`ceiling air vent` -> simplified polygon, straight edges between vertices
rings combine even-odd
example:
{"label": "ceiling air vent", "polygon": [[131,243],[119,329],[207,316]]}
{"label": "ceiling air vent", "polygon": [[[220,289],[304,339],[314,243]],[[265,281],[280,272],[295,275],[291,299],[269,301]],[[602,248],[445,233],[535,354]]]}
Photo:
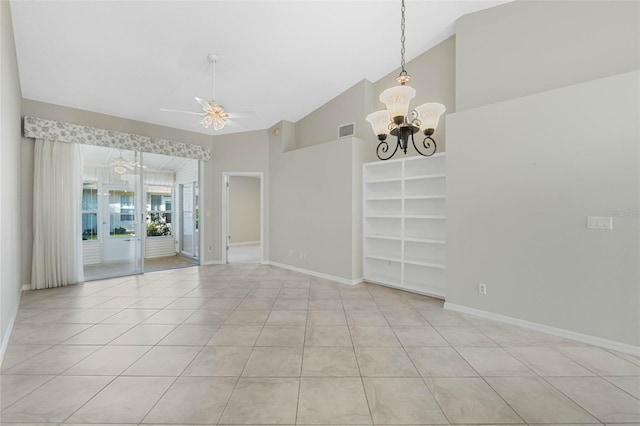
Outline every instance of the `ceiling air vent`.
{"label": "ceiling air vent", "polygon": [[355,123],[348,123],[350,124],[346,124],[339,126],[338,131],[339,129],[339,138],[342,138],[354,136],[355,130]]}

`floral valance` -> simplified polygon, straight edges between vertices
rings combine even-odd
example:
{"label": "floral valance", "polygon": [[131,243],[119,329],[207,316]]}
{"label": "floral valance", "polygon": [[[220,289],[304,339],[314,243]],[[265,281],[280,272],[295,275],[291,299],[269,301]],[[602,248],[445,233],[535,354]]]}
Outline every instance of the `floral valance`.
{"label": "floral valance", "polygon": [[24,116],[24,137],[38,138],[72,143],[76,143],[137,151],[160,154],[207,161],[211,159],[211,148],[163,139],[97,128],[35,117]]}

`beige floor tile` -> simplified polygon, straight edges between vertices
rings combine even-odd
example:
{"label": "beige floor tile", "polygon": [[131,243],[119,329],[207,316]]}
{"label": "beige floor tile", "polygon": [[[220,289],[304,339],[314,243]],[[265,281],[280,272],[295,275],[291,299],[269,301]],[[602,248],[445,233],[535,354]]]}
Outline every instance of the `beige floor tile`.
{"label": "beige floor tile", "polygon": [[302,356],[302,346],[298,347],[255,347],[252,352],[247,362],[242,375],[246,377],[299,377],[301,372]]}
{"label": "beige floor tile", "polygon": [[304,352],[302,371],[302,376],[338,377],[347,376],[359,376],[360,374],[354,351],[352,347],[305,347]]}
{"label": "beige floor tile", "polygon": [[400,346],[400,343],[390,326],[351,326],[350,329],[354,346]]}
{"label": "beige floor tile", "polygon": [[249,310],[272,309],[276,299],[275,297],[247,297],[238,305],[238,309]]}
{"label": "beige floor tile", "polygon": [[90,399],[112,380],[112,377],[67,377],[61,376],[55,378],[1,412],[2,425],[6,422],[26,422],[61,423]]}
{"label": "beige floor tile", "polygon": [[180,377],[170,388],[145,418],[143,423],[174,424],[216,424],[220,417],[235,386],[236,378],[204,377]]}
{"label": "beige floor tile", "polygon": [[198,298],[192,297],[190,298],[180,298],[169,304],[163,309],[180,309],[193,310],[200,309],[211,300],[207,298]]}
{"label": "beige floor tile", "polygon": [[99,375],[114,376],[119,375],[123,372],[147,352],[152,346],[104,346],[67,370],[62,374],[79,376],[92,375]]}
{"label": "beige floor tile", "polygon": [[252,350],[250,347],[205,347],[195,358],[184,372],[184,376],[240,376]]}
{"label": "beige floor tile", "polygon": [[144,299],[130,306],[130,308],[156,309],[162,309],[175,301],[176,301],[176,297],[157,297],[157,294],[154,294],[154,296]]}
{"label": "beige floor tile", "polygon": [[615,377],[604,377],[604,379],[615,385],[630,394],[636,398],[640,399],[640,377],[636,376],[617,376]]}
{"label": "beige floor tile", "polygon": [[388,323],[385,317],[380,310],[346,310],[347,323],[350,325],[361,325],[368,326],[381,325],[385,326],[389,324]]}
{"label": "beige floor tile", "polygon": [[225,321],[225,324],[232,325],[264,325],[268,316],[270,312],[269,310],[234,310]]}
{"label": "beige floor tile", "polygon": [[344,309],[341,298],[316,298],[310,297],[309,304],[309,310],[334,310],[343,311]]}
{"label": "beige floor tile", "polygon": [[363,425],[372,423],[361,379],[357,378],[312,378],[302,377],[300,385],[300,393],[297,420],[297,424],[338,424],[342,425],[353,424]]}
{"label": "beige floor tile", "polygon": [[223,324],[230,314],[231,314],[232,310],[224,309],[206,310],[202,309],[196,311],[185,320],[183,324],[192,324],[207,325],[211,324],[215,325],[219,325]]}
{"label": "beige floor tile", "polygon": [[307,310],[309,302],[308,297],[300,298],[292,298],[278,297],[278,298],[273,306],[273,310]]}
{"label": "beige floor tile", "polygon": [[303,345],[305,336],[305,326],[264,326],[260,335],[256,343],[256,346],[283,346],[300,347]]}
{"label": "beige floor tile", "polygon": [[418,311],[429,324],[433,326],[453,326],[464,327],[469,326],[469,323],[458,314],[454,312],[444,310],[439,306],[434,306],[427,309],[418,309]]}
{"label": "beige floor tile", "polygon": [[24,324],[24,329],[31,328],[31,331],[16,334],[12,333],[10,344],[30,345],[35,344],[57,344],[85,330],[91,326],[90,324]]}
{"label": "beige floor tile", "polygon": [[169,377],[118,377],[68,419],[67,423],[139,423],[157,402],[176,379]]}
{"label": "beige floor tile", "polygon": [[400,326],[411,326],[426,325],[427,323],[421,315],[416,311],[407,305],[406,309],[383,310],[383,313],[389,324],[393,326],[395,325]]}
{"label": "beige floor tile", "polygon": [[507,405],[483,379],[479,378],[427,378],[426,382],[439,405],[451,423],[475,424],[482,423],[523,423],[522,419]]}
{"label": "beige floor tile", "polygon": [[52,375],[2,375],[0,378],[0,410],[3,410],[44,384],[57,376]]}
{"label": "beige floor tile", "polygon": [[448,424],[447,420],[431,394],[421,379],[405,378],[363,378],[364,384],[368,401],[375,424]]}
{"label": "beige floor tile", "polygon": [[476,371],[451,347],[407,347],[406,351],[421,375],[427,377],[473,377],[478,375]]}
{"label": "beige floor tile", "polygon": [[239,306],[243,299],[244,298],[232,297],[214,297],[205,304],[198,309],[205,310],[227,310],[231,311],[235,309]]}
{"label": "beige floor tile", "polygon": [[186,346],[204,346],[215,334],[219,327],[220,326],[214,325],[190,324],[183,324],[178,326],[162,340],[157,345]]}
{"label": "beige floor tile", "polygon": [[494,347],[460,347],[456,349],[465,360],[482,376],[531,376],[536,375],[532,371],[502,348]]}
{"label": "beige floor tile", "polygon": [[547,347],[531,346],[533,347],[512,347],[505,349],[540,376],[593,376],[593,373],[560,353],[553,348]]}
{"label": "beige floor tile", "polygon": [[266,326],[305,326],[307,319],[307,310],[272,310],[266,322]]}
{"label": "beige floor tile", "polygon": [[254,346],[262,329],[262,326],[244,326],[222,325],[216,332],[207,344],[207,346],[228,346],[232,347],[245,346]]}
{"label": "beige floor tile", "polygon": [[476,328],[463,326],[446,326],[434,325],[434,327],[438,332],[442,336],[454,347],[472,346],[497,346],[497,344],[490,339]]}
{"label": "beige floor tile", "polygon": [[284,424],[289,425],[296,423],[296,410],[298,398],[299,378],[241,378],[238,383],[226,407],[220,420],[220,424],[241,424],[250,425]]}
{"label": "beige floor tile", "polygon": [[307,326],[326,325],[335,325],[333,326],[347,325],[344,311],[340,310],[309,310],[308,315]]}
{"label": "beige floor tile", "polygon": [[362,377],[418,377],[419,375],[412,362],[405,352],[403,348],[399,347],[356,347],[355,352]]}
{"label": "beige floor tile", "polygon": [[143,324],[181,324],[188,318],[196,312],[195,310],[167,309],[165,309],[158,312],[147,319],[143,321]]}
{"label": "beige floor tile", "polygon": [[601,378],[597,377],[555,377],[545,379],[603,423],[623,423],[640,422],[640,401],[627,393]]}
{"label": "beige floor tile", "polygon": [[449,346],[448,342],[431,326],[391,326],[403,346],[407,347],[414,346]]}
{"label": "beige floor tile", "polygon": [[176,325],[141,324],[136,326],[111,342],[112,345],[155,345],[176,328]]}
{"label": "beige floor tile", "polygon": [[481,326],[479,327],[483,333],[498,344],[504,347],[523,346],[535,346],[539,343],[535,338],[526,332],[516,327],[507,325],[492,325],[490,326]]}
{"label": "beige floor tile", "polygon": [[197,355],[200,350],[200,347],[184,346],[157,346],[152,348],[126,370],[122,375],[131,376],[179,376]]}
{"label": "beige floor tile", "polygon": [[345,310],[370,310],[379,312],[379,308],[373,299],[348,298],[343,298],[342,303],[343,301],[343,306]]}
{"label": "beige floor tile", "polygon": [[99,346],[60,345],[61,346],[55,346],[4,372],[7,374],[60,374],[65,370],[88,356],[100,348]]}
{"label": "beige floor tile", "polygon": [[14,345],[12,344],[7,346],[5,353],[3,357],[1,367],[3,372],[21,363],[26,361],[44,351],[52,347],[51,345]]}
{"label": "beige floor tile", "polygon": [[528,423],[597,423],[597,420],[542,379],[531,377],[504,377],[500,378],[487,378],[488,384]]}
{"label": "beige floor tile", "polygon": [[150,309],[125,309],[120,312],[100,322],[106,324],[138,324],[158,312],[158,310]]}
{"label": "beige floor tile", "polygon": [[601,348],[583,346],[585,347],[559,347],[558,351],[562,353],[595,373],[605,376],[611,376],[640,375],[640,366],[635,365]]}
{"label": "beige floor tile", "polygon": [[61,344],[70,345],[103,345],[108,343],[128,331],[133,326],[126,324],[96,324],[76,335],[62,342]]}
{"label": "beige floor tile", "polygon": [[352,342],[348,326],[309,326],[306,331],[305,346],[323,346],[328,347],[345,346],[352,347]]}

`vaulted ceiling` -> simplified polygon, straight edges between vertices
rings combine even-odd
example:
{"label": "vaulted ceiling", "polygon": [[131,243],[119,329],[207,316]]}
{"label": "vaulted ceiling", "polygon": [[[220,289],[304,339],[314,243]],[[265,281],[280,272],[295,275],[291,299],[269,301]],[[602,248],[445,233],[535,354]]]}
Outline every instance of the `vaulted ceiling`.
{"label": "vaulted ceiling", "polygon": [[[281,120],[297,121],[362,79],[375,81],[399,67],[400,33],[400,1],[238,1],[114,1],[11,0],[11,4],[22,92],[24,98],[202,133],[218,134],[267,128]],[[453,34],[455,21],[462,15],[499,4],[505,1],[407,1],[407,60],[412,59]],[[241,126],[228,126],[218,132],[201,128],[198,116],[159,111],[164,108],[201,112],[193,96],[210,100],[212,91],[211,66],[206,57],[209,53],[217,54],[216,100],[229,111],[254,111],[251,117],[236,120]]]}

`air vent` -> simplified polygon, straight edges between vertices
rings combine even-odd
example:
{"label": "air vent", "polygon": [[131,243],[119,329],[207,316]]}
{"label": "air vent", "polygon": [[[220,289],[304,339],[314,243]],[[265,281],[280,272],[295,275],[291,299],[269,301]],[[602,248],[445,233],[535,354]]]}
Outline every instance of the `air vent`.
{"label": "air vent", "polygon": [[339,138],[342,138],[354,136],[355,130],[355,123],[348,123],[350,124],[346,124],[339,126],[338,131],[339,129]]}

